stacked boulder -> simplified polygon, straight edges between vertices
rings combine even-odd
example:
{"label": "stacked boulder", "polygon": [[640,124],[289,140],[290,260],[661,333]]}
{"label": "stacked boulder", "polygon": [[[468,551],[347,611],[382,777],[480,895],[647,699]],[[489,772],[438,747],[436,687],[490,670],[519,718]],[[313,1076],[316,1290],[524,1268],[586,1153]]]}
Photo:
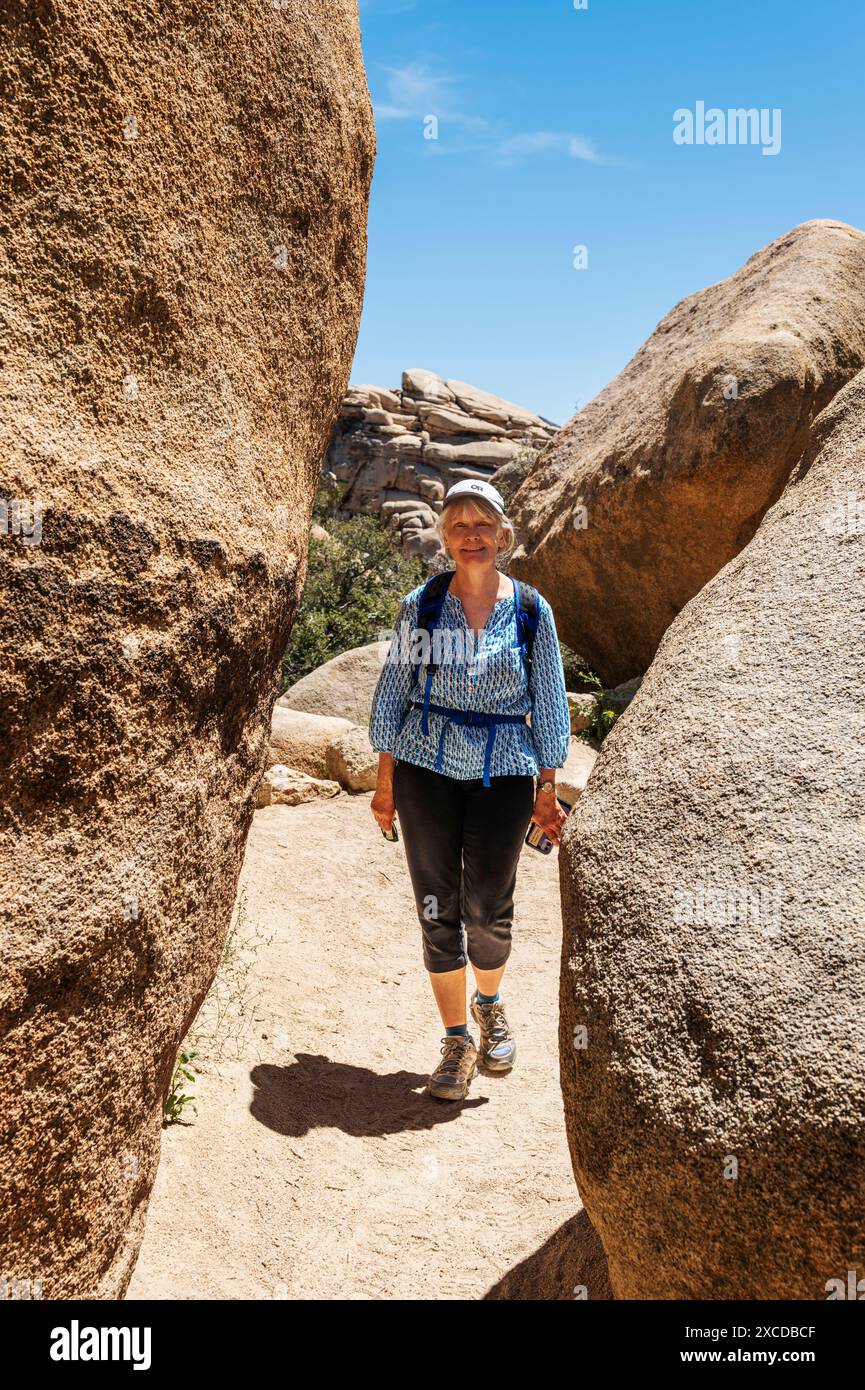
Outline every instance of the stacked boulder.
{"label": "stacked boulder", "polygon": [[324,481],[345,488],[343,505],[350,514],[371,513],[380,515],[385,525],[399,529],[403,554],[433,557],[442,552],[434,524],[447,489],[462,478],[490,480],[500,470],[513,469],[518,481],[530,468],[540,450],[555,436],[558,426],[524,408],[457,380],[446,380],[432,372],[416,368],[403,373],[400,391],[365,385],[351,386],[345,397],[325,460]]}
{"label": "stacked boulder", "polygon": [[611,685],[646,672],[667,628],[691,598],[750,542],[768,508],[777,500],[807,446],[815,418],[865,364],[865,232],[835,220],[813,220],[800,225],[756,253],[732,276],[681,301],[667,314],[627,367],[560,431],[514,497],[511,514],[521,542],[510,561],[510,573],[537,586],[554,606],[560,637]]}

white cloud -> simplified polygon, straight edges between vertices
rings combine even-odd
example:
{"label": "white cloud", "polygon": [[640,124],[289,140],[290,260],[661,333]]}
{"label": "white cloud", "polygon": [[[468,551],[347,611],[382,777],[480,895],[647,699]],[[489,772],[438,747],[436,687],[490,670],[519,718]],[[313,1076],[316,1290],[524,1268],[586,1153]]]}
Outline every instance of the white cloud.
{"label": "white cloud", "polygon": [[375,115],[384,119],[401,119],[423,117],[429,114],[443,116],[448,114],[452,95],[453,79],[446,75],[434,73],[419,63],[412,63],[402,67],[383,67],[387,76],[385,102],[375,102]]}
{"label": "white cloud", "polygon": [[513,164],[535,155],[549,152],[563,154],[570,158],[598,164],[605,163],[605,159],[597,150],[592,141],[582,136],[567,133],[543,131],[524,133],[509,137],[501,141],[495,150],[496,162],[502,164]]}
{"label": "white cloud", "polygon": [[[416,61],[399,67],[382,65],[380,69],[384,76],[381,93],[373,102],[376,121],[421,120],[434,115],[445,125],[461,128],[476,137],[468,147],[486,153],[496,165],[509,166],[543,154],[552,154],[596,164],[609,163],[588,137],[566,132],[540,131],[504,136],[487,119],[467,115],[460,107],[456,79],[448,74]],[[464,141],[450,140],[440,147],[437,141],[428,142],[424,153],[457,153],[466,149]]]}
{"label": "white cloud", "polygon": [[383,66],[382,70],[387,74],[384,99],[374,99],[373,105],[376,119],[383,120],[423,119],[431,115],[454,124],[476,130],[488,129],[488,122],[478,117],[469,116],[459,110],[452,77],[444,73],[437,73],[419,62],[400,67]]}

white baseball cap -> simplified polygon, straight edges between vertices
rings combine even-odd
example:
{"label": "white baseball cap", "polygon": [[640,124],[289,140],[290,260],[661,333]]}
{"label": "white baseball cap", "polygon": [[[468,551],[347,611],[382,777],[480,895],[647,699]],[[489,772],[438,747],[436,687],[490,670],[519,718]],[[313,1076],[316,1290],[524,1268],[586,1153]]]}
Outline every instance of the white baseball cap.
{"label": "white baseball cap", "polygon": [[496,488],[489,483],[481,480],[471,479],[463,479],[450,487],[443,501],[443,509],[452,502],[479,497],[489,502],[501,515],[505,516],[505,507],[503,498]]}

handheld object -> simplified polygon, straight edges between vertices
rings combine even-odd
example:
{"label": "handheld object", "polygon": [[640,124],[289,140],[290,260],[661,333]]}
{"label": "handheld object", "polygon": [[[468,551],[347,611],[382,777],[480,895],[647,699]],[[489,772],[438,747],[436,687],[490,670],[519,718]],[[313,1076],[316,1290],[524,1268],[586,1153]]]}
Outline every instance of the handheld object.
{"label": "handheld object", "polygon": [[[553,847],[553,843],[537,822],[532,821],[525,837],[525,844],[545,854],[549,854]],[[568,815],[573,805],[557,797],[558,803]]]}

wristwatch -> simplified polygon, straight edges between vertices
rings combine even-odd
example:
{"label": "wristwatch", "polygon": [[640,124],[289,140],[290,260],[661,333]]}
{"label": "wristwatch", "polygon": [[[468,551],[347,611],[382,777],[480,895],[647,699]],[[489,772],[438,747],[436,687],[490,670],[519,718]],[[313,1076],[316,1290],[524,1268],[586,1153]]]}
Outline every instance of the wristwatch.
{"label": "wristwatch", "polygon": [[538,792],[551,793],[555,793],[556,789],[556,785],[554,781],[547,779],[547,780],[539,784],[537,788]]}

